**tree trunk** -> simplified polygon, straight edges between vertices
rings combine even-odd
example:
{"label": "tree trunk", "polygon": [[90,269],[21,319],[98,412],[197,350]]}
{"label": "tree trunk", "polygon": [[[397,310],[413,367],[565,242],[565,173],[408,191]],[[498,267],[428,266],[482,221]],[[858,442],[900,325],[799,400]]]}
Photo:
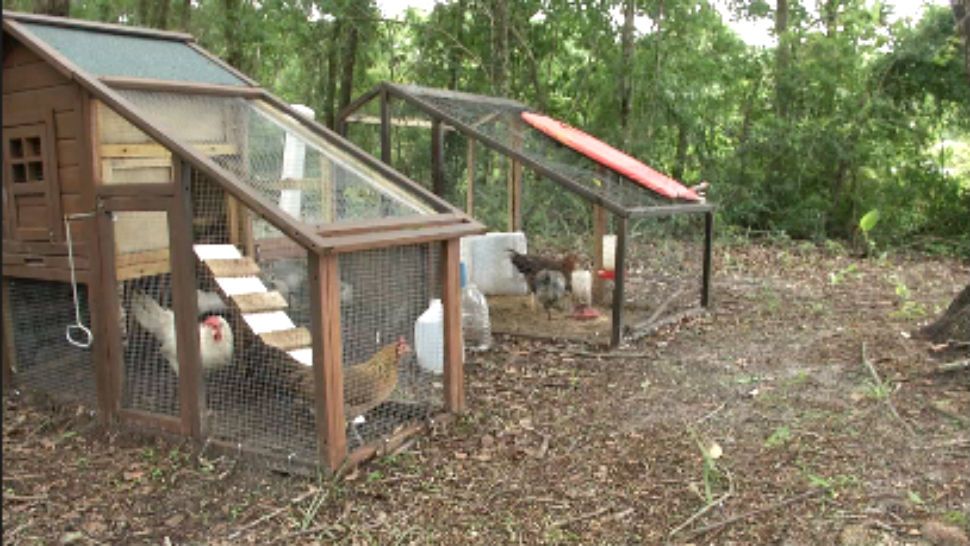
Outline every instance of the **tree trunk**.
{"label": "tree trunk", "polygon": [[[454,90],[458,90],[459,76],[461,69],[461,55],[458,47],[451,45],[449,52],[449,77],[448,88]],[[457,43],[463,43],[464,23],[466,8],[466,0],[459,0],[453,7],[453,25],[454,23],[453,34]]]}
{"label": "tree trunk", "polygon": [[224,14],[223,28],[226,45],[226,62],[235,68],[243,72],[247,72],[244,66],[244,55],[242,47],[244,38],[241,35],[241,5],[240,0],[223,0]]}
{"label": "tree trunk", "polygon": [[356,24],[351,23],[348,28],[346,50],[345,48],[342,67],[339,104],[338,110],[341,110],[350,103],[353,95],[353,85],[358,43],[358,30]]}
{"label": "tree trunk", "polygon": [[788,0],[776,0],[775,25],[774,29],[778,42],[776,50],[775,69],[775,80],[776,84],[775,95],[775,103],[776,111],[780,117],[787,118],[790,95],[787,82],[787,74],[790,63],[790,55],[788,35],[789,25],[789,7]]}
{"label": "tree trunk", "polygon": [[191,0],[184,0],[180,13],[179,24],[179,28],[184,32],[188,32],[191,19]]}
{"label": "tree trunk", "polygon": [[689,141],[688,139],[689,135],[687,123],[679,119],[677,123],[678,134],[676,150],[676,159],[674,167],[671,174],[675,180],[682,180],[686,168],[688,147]]}
{"label": "tree trunk", "polygon": [[339,46],[339,39],[342,30],[342,26],[340,20],[335,20],[332,24],[330,30],[330,37],[327,58],[327,75],[325,83],[324,102],[324,110],[323,114],[326,121],[326,125],[330,128],[335,128],[335,119],[336,111],[335,107],[336,95],[337,70]]}
{"label": "tree trunk", "polygon": [[34,0],[34,4],[33,9],[35,13],[64,17],[68,17],[70,10],[70,0]]}
{"label": "tree trunk", "polygon": [[506,0],[492,0],[492,23],[491,27],[492,35],[492,65],[491,78],[494,92],[500,96],[508,96],[508,75],[509,63],[508,40],[509,28],[508,15],[508,5]]}
{"label": "tree trunk", "polygon": [[970,342],[970,285],[966,286],[955,298],[941,317],[920,331],[921,336],[929,339],[938,343],[944,343],[951,340],[966,342]]}
{"label": "tree trunk", "polygon": [[161,29],[167,29],[170,10],[170,6],[171,0],[159,0],[156,5],[155,19],[152,26]]}
{"label": "tree trunk", "polygon": [[620,123],[624,147],[628,150],[631,139],[630,118],[632,103],[632,93],[633,79],[632,74],[634,50],[634,40],[635,0],[624,0],[624,23],[622,28],[621,41],[622,46],[620,67],[619,104]]}
{"label": "tree trunk", "polygon": [[970,83],[970,0],[951,0],[951,5],[953,10],[957,33],[963,37],[964,54],[967,79]]}

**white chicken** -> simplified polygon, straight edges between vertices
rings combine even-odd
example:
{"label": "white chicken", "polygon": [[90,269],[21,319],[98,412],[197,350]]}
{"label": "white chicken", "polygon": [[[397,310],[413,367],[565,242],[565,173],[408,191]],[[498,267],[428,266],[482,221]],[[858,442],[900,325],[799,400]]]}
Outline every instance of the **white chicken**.
{"label": "white chicken", "polygon": [[[132,296],[131,309],[135,320],[146,330],[158,339],[161,345],[160,351],[176,375],[179,373],[175,327],[173,311],[163,307],[152,298],[141,291],[135,291]],[[227,321],[221,316],[213,315],[204,319],[199,325],[201,364],[204,371],[215,370],[229,365],[232,359],[234,344],[233,333]]]}

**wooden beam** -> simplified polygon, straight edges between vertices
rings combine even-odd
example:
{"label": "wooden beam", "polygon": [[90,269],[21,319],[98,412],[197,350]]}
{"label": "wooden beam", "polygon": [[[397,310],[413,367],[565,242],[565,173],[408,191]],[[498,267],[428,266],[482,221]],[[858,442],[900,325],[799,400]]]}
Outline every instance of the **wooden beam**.
{"label": "wooden beam", "polygon": [[460,247],[458,238],[451,238],[442,243],[441,277],[442,281],[442,301],[444,312],[444,367],[445,405],[449,412],[458,413],[463,412],[465,408],[464,384],[459,271]]}
{"label": "wooden beam", "polygon": [[121,77],[111,77],[103,76],[98,79],[104,83],[115,89],[126,89],[156,91],[237,97],[258,97],[262,92],[260,88],[240,85],[223,85],[143,78]]}
{"label": "wooden beam", "polygon": [[606,282],[597,273],[604,268],[603,252],[604,248],[603,241],[604,237],[607,233],[607,217],[606,210],[598,205],[592,204],[593,238],[593,302],[602,305],[606,300]]}
{"label": "wooden beam", "polygon": [[612,310],[612,322],[611,347],[617,348],[622,340],[623,326],[623,313],[625,301],[625,280],[626,274],[625,269],[628,228],[628,222],[626,218],[617,216],[615,221],[616,225],[617,239],[615,254],[614,291]]}
{"label": "wooden beam", "polygon": [[703,251],[703,273],[702,284],[701,305],[705,308],[710,307],[711,280],[712,276],[712,257],[713,237],[714,211],[708,211],[705,215],[704,250]]}
{"label": "wooden beam", "polygon": [[3,331],[2,374],[3,390],[7,389],[13,385],[14,379],[13,369],[16,368],[16,349],[9,294],[8,278],[4,276],[2,280],[2,304],[3,323],[2,326]]}
{"label": "wooden beam", "polygon": [[343,236],[338,236],[325,239],[327,246],[332,248],[334,252],[343,253],[396,246],[427,243],[457,237],[480,234],[486,231],[484,226],[475,222],[464,223],[433,227],[421,228],[404,231],[365,233]]}
{"label": "wooden beam", "polygon": [[[150,157],[167,158],[171,157],[171,152],[159,144],[104,144],[99,147],[101,157],[121,158],[142,157]],[[191,146],[201,153],[207,156],[236,155],[239,149],[233,144],[195,144]]]}
{"label": "wooden beam", "polygon": [[392,165],[391,144],[390,122],[391,116],[390,111],[389,96],[386,91],[382,91],[380,95],[380,139],[381,161],[390,167]]}
{"label": "wooden beam", "polygon": [[98,299],[98,314],[101,318],[101,334],[104,345],[102,349],[104,359],[100,364],[108,390],[107,395],[100,403],[106,421],[113,421],[118,419],[124,378],[123,346],[120,311],[121,307],[115,268],[114,225],[111,214],[100,210],[97,219],[97,244],[103,265],[100,269],[99,285],[101,289]]}
{"label": "wooden beam", "polygon": [[432,186],[433,192],[440,197],[445,197],[444,192],[445,182],[443,125],[441,121],[436,119],[432,121],[431,130],[431,156]]}
{"label": "wooden beam", "polygon": [[183,434],[202,440],[205,433],[201,416],[205,406],[205,390],[203,381],[200,348],[195,270],[195,258],[193,250],[191,186],[192,168],[186,161],[176,159],[173,164],[178,193],[172,201],[168,219],[171,259],[173,309],[175,313],[175,324],[177,336],[177,347],[180,412]]}
{"label": "wooden beam", "polygon": [[338,469],[347,455],[346,430],[343,401],[342,346],[340,320],[340,284],[337,255],[309,253],[308,258],[311,316],[311,330],[313,354],[313,373],[315,389],[315,405],[317,441],[320,457],[333,472]]}
{"label": "wooden beam", "polygon": [[467,177],[466,204],[466,212],[469,216],[473,216],[474,212],[474,194],[476,167],[476,157],[475,140],[469,136],[467,139],[467,163],[466,161]]}
{"label": "wooden beam", "polygon": [[106,33],[140,36],[166,40],[186,42],[195,40],[191,34],[145,28],[88,21],[77,19],[33,14],[4,10],[3,17],[28,23],[38,23],[47,25],[73,29],[86,29]]}

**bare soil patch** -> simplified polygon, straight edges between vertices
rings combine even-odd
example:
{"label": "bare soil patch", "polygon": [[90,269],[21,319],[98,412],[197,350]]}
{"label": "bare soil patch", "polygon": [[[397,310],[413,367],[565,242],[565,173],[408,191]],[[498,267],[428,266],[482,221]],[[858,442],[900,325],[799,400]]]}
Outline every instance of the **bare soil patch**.
{"label": "bare soil patch", "polygon": [[672,326],[605,358],[582,345],[501,337],[494,351],[471,356],[466,368],[469,413],[409,445],[404,451],[367,464],[341,482],[286,476],[251,461],[212,454],[182,441],[101,430],[84,409],[44,407],[13,391],[5,394],[3,422],[3,544],[314,544],[662,544],[943,544],[970,531],[970,379],[967,372],[936,373],[939,354],[951,359],[969,355],[908,336],[943,311],[970,276],[970,263],[916,256],[862,262],[804,245],[717,247],[713,313]]}

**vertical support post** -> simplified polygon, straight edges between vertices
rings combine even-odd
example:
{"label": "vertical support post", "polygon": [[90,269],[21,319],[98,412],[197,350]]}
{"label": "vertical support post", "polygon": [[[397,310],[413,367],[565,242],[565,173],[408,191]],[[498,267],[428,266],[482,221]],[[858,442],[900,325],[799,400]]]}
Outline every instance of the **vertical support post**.
{"label": "vertical support post", "polygon": [[625,301],[625,262],[627,246],[628,219],[617,215],[616,222],[617,242],[615,260],[614,289],[612,313],[612,324],[611,347],[616,348],[622,340],[623,324],[623,309]]}
{"label": "vertical support post", "polygon": [[15,341],[13,331],[13,323],[11,318],[8,281],[7,277],[2,277],[2,296],[3,332],[2,373],[3,391],[12,386],[14,377],[13,372],[16,360]]}
{"label": "vertical support post", "polygon": [[507,180],[508,184],[508,202],[509,218],[508,227],[509,231],[520,231],[522,222],[522,213],[521,209],[522,195],[522,187],[521,183],[522,171],[521,164],[510,157],[509,162],[509,168]]}
{"label": "vertical support post", "polygon": [[391,148],[391,137],[390,128],[391,130],[390,100],[389,93],[383,89],[380,93],[380,135],[381,161],[388,165],[392,165]]}
{"label": "vertical support post", "polygon": [[460,300],[459,257],[460,251],[459,238],[452,238],[442,243],[442,300],[444,312],[444,376],[446,409],[452,413],[462,413],[465,407],[463,357]]}
{"label": "vertical support post", "polygon": [[337,254],[309,252],[308,257],[311,316],[311,325],[317,442],[319,455],[331,471],[337,471],[347,454],[342,371],[342,346],[340,320],[340,284]]}
{"label": "vertical support post", "polygon": [[102,268],[111,266],[101,260],[100,241],[97,230],[97,225],[92,225],[89,238],[91,275],[87,291],[91,320],[90,327],[93,333],[92,356],[92,363],[99,408],[99,420],[104,424],[109,424],[111,417],[111,377],[109,366],[111,361],[109,357],[109,342],[105,321],[104,299],[103,295],[109,291],[114,292],[114,287],[108,287],[104,285]]}
{"label": "vertical support post", "polygon": [[606,284],[604,280],[597,275],[597,272],[604,269],[603,250],[603,239],[607,231],[607,222],[606,209],[598,204],[592,204],[593,236],[593,276],[592,297],[594,304],[604,304],[606,294],[605,290]]}
{"label": "vertical support post", "polygon": [[431,127],[431,147],[432,189],[434,193],[440,197],[445,197],[444,192],[445,185],[443,125],[440,119],[433,119]]}
{"label": "vertical support post", "polygon": [[712,257],[713,235],[714,211],[710,210],[705,213],[704,253],[703,260],[703,274],[701,300],[702,307],[708,308],[710,304],[711,281],[712,271]]}
{"label": "vertical support post", "polygon": [[106,382],[107,392],[100,402],[104,421],[109,422],[116,420],[120,409],[124,377],[121,318],[121,303],[117,278],[116,257],[114,241],[114,225],[112,213],[102,209],[103,202],[99,202],[97,217],[97,245],[100,264],[100,293],[97,298],[97,315],[101,317],[101,332],[102,342],[95,345],[96,351],[95,356],[103,358],[95,366],[99,366]]}
{"label": "vertical support post", "polygon": [[467,139],[467,180],[466,203],[466,213],[470,216],[474,216],[474,192],[476,168],[476,157],[475,140],[469,136]]}
{"label": "vertical support post", "polygon": [[177,346],[180,411],[183,433],[200,439],[206,433],[201,412],[206,408],[200,348],[198,318],[198,304],[196,295],[195,260],[193,249],[191,188],[192,170],[189,164],[177,157],[173,157],[176,190],[169,216],[170,259],[173,284],[172,293],[176,332]]}

